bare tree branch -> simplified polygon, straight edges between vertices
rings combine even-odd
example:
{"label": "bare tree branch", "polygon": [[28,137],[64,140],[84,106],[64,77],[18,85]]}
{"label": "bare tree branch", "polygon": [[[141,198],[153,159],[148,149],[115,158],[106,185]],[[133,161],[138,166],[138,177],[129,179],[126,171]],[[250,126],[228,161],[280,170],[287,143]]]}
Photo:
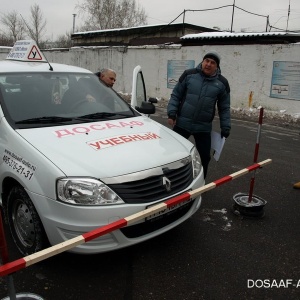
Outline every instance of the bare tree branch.
{"label": "bare tree branch", "polygon": [[137,26],[141,25],[145,25],[147,17],[143,8],[141,8],[137,5],[135,0],[84,0],[82,4],[78,4],[76,7],[84,19],[84,24],[81,30],[97,30],[117,28],[123,28]]}
{"label": "bare tree branch", "polygon": [[47,23],[43,16],[43,14],[38,4],[35,4],[30,7],[31,16],[30,17],[29,25],[26,21],[25,23],[27,28],[27,32],[32,39],[35,40],[38,45],[40,45],[42,38],[47,30],[45,28]]}
{"label": "bare tree branch", "polygon": [[6,14],[3,14],[1,18],[0,17],[0,21],[8,30],[8,34],[9,38],[12,38],[14,42],[20,39],[23,39],[24,37],[25,29],[24,25],[22,21],[18,16],[17,10],[16,12],[15,10]]}

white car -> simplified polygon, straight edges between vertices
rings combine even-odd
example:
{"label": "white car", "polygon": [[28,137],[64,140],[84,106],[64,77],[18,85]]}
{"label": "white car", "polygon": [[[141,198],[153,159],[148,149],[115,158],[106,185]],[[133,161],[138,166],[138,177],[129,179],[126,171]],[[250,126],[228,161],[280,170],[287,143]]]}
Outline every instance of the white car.
{"label": "white car", "polygon": [[[141,68],[137,67],[134,71],[132,98],[132,106],[123,100],[117,93],[100,82],[92,72],[82,68],[48,62],[34,41],[21,40],[16,43],[6,59],[0,62],[0,150],[1,156],[0,181],[1,203],[10,232],[17,247],[23,255],[28,255],[52,245],[60,243],[100,227],[142,211],[148,207],[204,185],[203,170],[198,152],[192,143],[178,135],[168,128],[150,119],[148,115],[155,112],[154,104],[147,101]],[[88,254],[106,252],[135,244],[147,240],[165,232],[185,221],[198,210],[201,204],[201,196],[180,205],[146,218],[130,226],[119,229],[86,243],[72,248],[71,252]]]}

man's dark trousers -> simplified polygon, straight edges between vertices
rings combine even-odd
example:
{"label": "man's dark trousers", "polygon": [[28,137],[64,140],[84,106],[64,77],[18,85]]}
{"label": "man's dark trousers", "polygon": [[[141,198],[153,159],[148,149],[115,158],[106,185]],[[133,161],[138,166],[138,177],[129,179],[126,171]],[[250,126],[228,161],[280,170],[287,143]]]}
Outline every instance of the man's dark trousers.
{"label": "man's dark trousers", "polygon": [[210,153],[211,149],[211,134],[210,132],[206,132],[190,133],[190,132],[175,125],[173,129],[174,131],[187,139],[192,135],[194,138],[197,150],[198,150],[201,160],[204,172],[204,178],[206,178],[208,167],[211,157]]}

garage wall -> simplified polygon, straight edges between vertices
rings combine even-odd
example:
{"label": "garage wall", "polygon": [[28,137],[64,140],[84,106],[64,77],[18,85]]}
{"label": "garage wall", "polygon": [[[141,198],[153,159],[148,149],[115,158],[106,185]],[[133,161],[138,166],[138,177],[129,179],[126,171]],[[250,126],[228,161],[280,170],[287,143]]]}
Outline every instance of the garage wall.
{"label": "garage wall", "polygon": [[[68,51],[53,50],[43,52],[49,61],[74,65],[86,68],[94,72],[107,67],[116,70],[117,74],[117,80],[114,87],[116,91],[131,94],[132,71],[136,65],[141,65],[146,83],[147,91],[148,96],[169,99],[172,90],[167,88],[167,66],[168,60],[195,60],[196,65],[201,61],[204,54],[211,50],[217,51],[221,56],[221,67],[222,73],[229,81],[231,88],[231,106],[235,108],[242,108],[249,109],[249,98],[252,93],[251,109],[262,105],[267,110],[288,114],[300,117],[300,101],[294,100],[270,98],[270,93],[273,65],[273,61],[289,61],[300,62],[300,44],[290,44],[286,45],[235,45],[213,46],[196,46],[182,47],[179,45],[161,46],[121,47],[106,47],[72,48]],[[7,50],[0,49],[0,59],[5,59],[7,54]]]}

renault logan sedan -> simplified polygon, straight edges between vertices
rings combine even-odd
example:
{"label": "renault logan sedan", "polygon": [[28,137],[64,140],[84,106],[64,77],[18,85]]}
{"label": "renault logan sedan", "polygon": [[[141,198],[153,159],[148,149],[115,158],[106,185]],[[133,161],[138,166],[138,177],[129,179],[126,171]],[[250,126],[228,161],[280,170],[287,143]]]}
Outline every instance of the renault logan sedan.
{"label": "renault logan sedan", "polygon": [[[92,72],[81,68],[48,62],[34,41],[17,41],[6,60],[0,61],[0,145],[1,161],[0,176],[1,202],[12,238],[22,255],[31,254],[51,245],[55,245],[139,212],[159,203],[200,187],[204,185],[203,171],[199,155],[193,144],[166,127],[152,120],[148,116],[155,111],[154,105],[146,101],[146,96],[141,68],[135,68],[132,89],[132,106],[123,100],[117,93],[100,82]],[[200,207],[202,197],[198,196],[171,208],[144,218],[134,224],[113,231],[69,250],[76,253],[98,253],[114,250],[144,241],[163,233],[180,224],[194,214]]]}

